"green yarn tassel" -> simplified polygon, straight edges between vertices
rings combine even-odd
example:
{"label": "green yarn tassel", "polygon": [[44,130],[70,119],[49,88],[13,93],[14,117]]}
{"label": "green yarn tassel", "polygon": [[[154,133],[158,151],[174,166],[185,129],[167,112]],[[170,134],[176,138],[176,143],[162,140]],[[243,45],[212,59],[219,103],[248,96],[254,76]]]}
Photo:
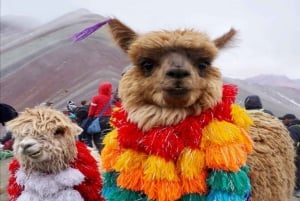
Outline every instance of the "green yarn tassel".
{"label": "green yarn tassel", "polygon": [[249,192],[251,188],[250,181],[248,174],[249,168],[247,167],[243,167],[237,172],[232,172],[216,170],[212,170],[207,180],[207,185],[210,186],[211,190],[229,192],[235,193],[241,196],[243,196],[248,192]]}
{"label": "green yarn tassel", "polygon": [[102,173],[104,183],[103,184],[102,194],[106,201],[150,201],[145,194],[138,192],[136,192],[118,187],[116,182],[119,174],[120,173],[113,171],[109,172],[106,172]]}
{"label": "green yarn tassel", "polygon": [[106,172],[102,173],[104,184],[102,185],[107,187],[111,186],[115,186],[117,185],[116,182],[117,178],[119,174],[120,173],[114,172],[116,171],[112,171],[110,172]]}
{"label": "green yarn tassel", "polygon": [[120,188],[112,194],[107,200],[110,201],[150,201],[144,194],[128,190]]}
{"label": "green yarn tassel", "polygon": [[183,196],[180,200],[181,201],[206,201],[206,196],[194,193],[195,194],[188,194]]}

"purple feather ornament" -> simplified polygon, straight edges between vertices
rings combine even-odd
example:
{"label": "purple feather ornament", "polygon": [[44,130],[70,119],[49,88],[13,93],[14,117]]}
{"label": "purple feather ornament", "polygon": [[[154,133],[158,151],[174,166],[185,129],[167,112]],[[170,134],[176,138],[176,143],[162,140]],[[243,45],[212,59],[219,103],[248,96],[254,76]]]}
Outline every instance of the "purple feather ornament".
{"label": "purple feather ornament", "polygon": [[82,40],[86,38],[94,32],[100,28],[104,25],[108,23],[111,19],[107,19],[105,20],[100,22],[92,26],[87,28],[80,32],[74,34],[72,38],[73,42],[76,42]]}

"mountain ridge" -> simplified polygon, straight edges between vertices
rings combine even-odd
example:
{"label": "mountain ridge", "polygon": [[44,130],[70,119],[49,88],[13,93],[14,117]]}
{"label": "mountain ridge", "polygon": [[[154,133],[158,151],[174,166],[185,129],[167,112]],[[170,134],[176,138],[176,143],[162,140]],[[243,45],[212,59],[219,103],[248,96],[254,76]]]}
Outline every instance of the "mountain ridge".
{"label": "mountain ridge", "polygon": [[284,75],[265,74],[260,74],[262,75],[259,75],[251,77],[245,79],[247,82],[259,84],[263,85],[274,86],[278,86],[295,88],[300,89],[300,79],[291,79],[288,77]]}
{"label": "mountain ridge", "polygon": [[[129,61],[125,54],[120,48],[116,46],[105,26],[84,40],[75,43],[71,41],[72,35],[104,19],[104,17],[82,9],[67,14],[56,19],[46,24],[41,25],[16,39],[8,41],[0,47],[1,67],[0,93],[1,101],[13,105],[18,110],[22,110],[27,107],[33,107],[43,102],[52,101],[56,109],[64,110],[68,100],[72,100],[79,105],[81,100],[90,100],[93,95],[97,92],[98,85],[103,81],[108,81],[112,82],[114,90],[116,89],[124,67],[128,65]],[[257,94],[261,97],[264,107],[272,111],[275,115],[280,116],[286,113],[294,113],[300,117],[300,100],[299,96],[300,90],[298,80],[280,79],[275,77],[271,78],[274,75],[260,75],[265,77],[256,77],[248,78],[243,80],[224,77],[224,82],[238,85],[239,91],[236,102],[243,107],[243,101],[247,95]]]}

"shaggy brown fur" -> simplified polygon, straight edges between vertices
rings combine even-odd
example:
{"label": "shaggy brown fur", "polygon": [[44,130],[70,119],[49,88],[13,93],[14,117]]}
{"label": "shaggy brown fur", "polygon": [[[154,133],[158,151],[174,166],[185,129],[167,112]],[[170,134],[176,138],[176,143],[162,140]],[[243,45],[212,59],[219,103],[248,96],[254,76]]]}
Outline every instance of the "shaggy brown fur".
{"label": "shaggy brown fur", "polygon": [[247,163],[251,168],[251,179],[253,188],[252,201],[270,201],[274,200],[279,201],[289,201],[291,197],[294,185],[294,177],[295,167],[293,159],[296,156],[293,148],[293,143],[289,135],[288,131],[284,126],[277,118],[263,112],[254,110],[254,111],[248,113],[255,123],[250,129],[251,137],[255,144],[253,154],[249,155]]}
{"label": "shaggy brown fur", "polygon": [[[119,90],[119,95],[122,100],[124,108],[128,111],[130,120],[137,123],[140,128],[147,130],[154,126],[176,124],[190,114],[199,114],[205,109],[210,108],[215,105],[221,100],[222,90],[221,74],[218,69],[212,66],[211,63],[218,54],[218,47],[210,40],[208,36],[193,30],[184,30],[153,32],[139,36],[116,19],[109,22],[112,34],[118,43],[128,55],[133,65],[123,77],[120,83]],[[220,47],[224,47],[226,42],[230,40],[234,34],[234,30],[230,30],[229,32],[217,40]],[[179,76],[179,79],[175,78]]]}
{"label": "shaggy brown fur", "polygon": [[[211,108],[221,100],[222,88],[221,73],[212,63],[216,57],[219,50],[227,45],[235,35],[235,30],[231,30],[219,38],[212,40],[206,35],[194,30],[157,31],[139,35],[116,19],[112,19],[109,23],[110,30],[116,42],[127,54],[133,66],[125,73],[120,82],[119,89],[119,94],[130,121],[137,123],[138,127],[146,131],[155,126],[174,125],[184,119],[189,115],[198,115],[207,108]],[[288,137],[287,130],[283,128],[280,122],[262,114],[253,116],[256,126],[250,129],[254,142],[254,154],[248,158],[253,177],[253,201],[288,201],[293,187],[294,173],[292,144]]]}
{"label": "shaggy brown fur", "polygon": [[8,129],[13,132],[14,143],[13,147],[14,153],[21,165],[28,174],[33,171],[37,171],[49,173],[56,173],[68,167],[69,167],[70,162],[74,161],[77,154],[77,150],[75,144],[75,135],[79,135],[81,133],[82,129],[72,122],[61,112],[48,108],[44,108],[25,109],[25,111],[19,115],[19,117],[11,121],[7,125]]}

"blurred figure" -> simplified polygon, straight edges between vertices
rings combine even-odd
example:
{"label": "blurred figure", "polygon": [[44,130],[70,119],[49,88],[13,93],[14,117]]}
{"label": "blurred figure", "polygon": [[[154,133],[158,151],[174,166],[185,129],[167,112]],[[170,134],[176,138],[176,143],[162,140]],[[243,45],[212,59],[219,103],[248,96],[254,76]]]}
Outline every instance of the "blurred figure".
{"label": "blurred figure", "polygon": [[70,101],[67,102],[67,107],[66,105],[67,111],[71,112],[75,112],[74,111],[77,107],[75,103],[74,102],[70,100]]}
{"label": "blurred figure", "polygon": [[86,136],[87,138],[87,142],[88,146],[93,147],[93,143],[99,151],[101,151],[103,146],[102,141],[106,133],[108,133],[111,129],[110,123],[109,123],[112,110],[112,84],[109,82],[104,82],[99,85],[98,90],[98,94],[94,96],[93,97],[90,104],[88,115],[88,120],[85,127],[85,131],[87,128],[92,121],[94,119],[102,112],[101,118],[99,120],[101,131],[100,133],[91,134],[87,134]]}
{"label": "blurred figure", "polygon": [[296,116],[293,114],[286,114],[283,116],[278,118],[281,120],[282,120],[283,124],[288,127],[289,127],[289,126],[293,121],[297,120]]}
{"label": "blurred figure", "polygon": [[296,155],[295,164],[297,169],[296,172],[296,179],[295,183],[294,196],[296,197],[300,197],[300,120],[293,114],[286,114],[283,116],[278,118],[282,120],[282,121],[289,131],[289,133],[294,142],[294,146],[296,151]]}
{"label": "blurred figure", "polygon": [[89,106],[88,101],[84,100],[82,101],[81,102],[81,106],[79,106],[75,109],[74,113],[76,117],[76,121],[79,126],[83,129],[83,131],[78,137],[79,140],[87,144],[87,133],[85,129],[86,122],[88,121],[88,116]]}
{"label": "blurred figure", "polygon": [[82,101],[81,102],[81,106],[76,107],[76,109],[74,111],[75,117],[76,115],[76,120],[79,125],[81,125],[84,120],[88,117],[89,106],[88,101],[84,100]]}
{"label": "blurred figure", "polygon": [[0,122],[4,128],[4,135],[1,139],[0,137],[0,148],[4,150],[12,150],[13,141],[12,136],[10,131],[7,131],[5,126],[7,122],[17,117],[18,116],[18,112],[15,109],[15,108],[10,105],[2,103],[0,103]]}
{"label": "blurred figure", "polygon": [[67,107],[66,105],[67,111],[65,113],[72,121],[72,122],[76,123],[76,115],[74,113],[77,107],[75,103],[74,102],[70,100],[70,101],[67,102]]}
{"label": "blurred figure", "polygon": [[247,96],[244,102],[244,103],[246,110],[258,109],[258,110],[263,108],[261,101],[259,96],[255,95],[250,95],[252,96]]}
{"label": "blurred figure", "polygon": [[15,108],[10,105],[4,103],[0,103],[0,123],[4,126],[6,122],[7,122],[13,119],[18,116],[18,113]]}
{"label": "blurred figure", "polygon": [[257,95],[249,95],[251,96],[247,96],[244,102],[245,109],[248,110],[260,110],[273,116],[275,115],[269,110],[263,109],[263,106],[259,96]]}

